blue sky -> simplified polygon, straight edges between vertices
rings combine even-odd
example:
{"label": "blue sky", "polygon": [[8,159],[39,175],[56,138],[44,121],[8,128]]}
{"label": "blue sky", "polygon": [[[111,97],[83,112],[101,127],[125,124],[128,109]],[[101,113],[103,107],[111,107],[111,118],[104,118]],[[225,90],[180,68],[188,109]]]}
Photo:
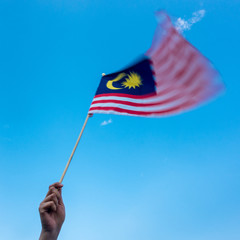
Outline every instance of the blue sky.
{"label": "blue sky", "polygon": [[[67,214],[66,220],[59,239],[109,240],[115,239],[188,240],[236,240],[240,238],[240,140],[239,61],[240,49],[239,44],[240,2],[236,0],[201,1],[171,0],[166,1],[146,0],[131,1],[41,0],[22,1],[0,0],[0,7],[0,201],[0,226],[1,238],[6,240],[25,239],[37,239],[40,232],[40,222],[38,214],[38,206],[45,195],[49,184],[59,180],[80,131],[103,71],[109,73],[121,69],[147,50],[150,46],[156,23],[154,12],[164,8],[170,15],[174,23],[181,20],[184,36],[206,56],[210,59],[219,71],[226,86],[226,92],[218,98],[208,104],[187,113],[165,118],[142,118],[112,115],[95,115],[88,123],[76,154],[64,180],[64,189],[63,193]],[[199,15],[198,21],[194,21],[194,13]]]}

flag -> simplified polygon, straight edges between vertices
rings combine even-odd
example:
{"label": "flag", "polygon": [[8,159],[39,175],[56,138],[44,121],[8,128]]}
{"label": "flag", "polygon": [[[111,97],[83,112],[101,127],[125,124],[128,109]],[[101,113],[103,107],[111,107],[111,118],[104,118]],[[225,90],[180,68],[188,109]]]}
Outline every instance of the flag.
{"label": "flag", "polygon": [[217,94],[223,89],[223,85],[219,79],[219,73],[213,68],[211,63],[176,30],[167,14],[161,11],[157,15],[159,22],[150,49],[145,53],[143,58],[135,64],[118,72],[102,76],[100,83],[90,107],[89,114],[100,113],[107,113],[148,117],[158,117],[166,115],[176,114],[193,108],[204,102]]}

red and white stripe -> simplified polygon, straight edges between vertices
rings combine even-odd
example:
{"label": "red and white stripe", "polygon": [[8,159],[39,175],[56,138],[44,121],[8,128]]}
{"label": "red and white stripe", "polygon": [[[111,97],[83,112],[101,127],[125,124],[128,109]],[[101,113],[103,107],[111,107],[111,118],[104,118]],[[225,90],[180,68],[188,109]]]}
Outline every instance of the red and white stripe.
{"label": "red and white stripe", "polygon": [[218,74],[211,66],[210,62],[196,49],[180,35],[171,23],[170,19],[166,14],[161,12],[160,14],[164,19],[157,29],[161,28],[161,34],[156,32],[151,48],[147,51],[146,56],[150,58],[155,80],[156,90],[156,94],[152,96],[137,96],[122,94],[103,94],[95,96],[90,107],[89,113],[108,113],[139,116],[161,116],[178,113],[192,108],[206,100],[217,93],[223,86],[215,80]]}

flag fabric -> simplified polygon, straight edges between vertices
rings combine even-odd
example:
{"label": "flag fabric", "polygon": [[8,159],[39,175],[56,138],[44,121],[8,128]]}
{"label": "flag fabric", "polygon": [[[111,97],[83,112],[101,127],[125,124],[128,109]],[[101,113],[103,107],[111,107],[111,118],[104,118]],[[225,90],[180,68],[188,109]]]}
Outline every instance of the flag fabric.
{"label": "flag fabric", "polygon": [[89,114],[100,113],[106,113],[150,117],[158,117],[166,115],[181,113],[202,103],[214,96],[223,89],[223,85],[219,79],[219,74],[212,66],[212,64],[175,29],[169,17],[166,13],[161,11],[157,15],[159,22],[150,48],[139,62],[121,71],[103,76],[89,110]]}

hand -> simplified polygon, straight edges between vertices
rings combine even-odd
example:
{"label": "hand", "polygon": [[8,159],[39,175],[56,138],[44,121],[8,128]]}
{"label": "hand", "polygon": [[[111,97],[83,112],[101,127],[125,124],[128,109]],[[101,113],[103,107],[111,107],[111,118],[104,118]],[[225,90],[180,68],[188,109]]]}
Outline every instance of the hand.
{"label": "hand", "polygon": [[41,203],[39,207],[40,219],[41,217],[42,231],[39,240],[56,240],[60,231],[65,218],[65,209],[64,204],[62,198],[62,189],[63,185],[59,183],[55,183],[49,186],[49,190],[45,198]]}

